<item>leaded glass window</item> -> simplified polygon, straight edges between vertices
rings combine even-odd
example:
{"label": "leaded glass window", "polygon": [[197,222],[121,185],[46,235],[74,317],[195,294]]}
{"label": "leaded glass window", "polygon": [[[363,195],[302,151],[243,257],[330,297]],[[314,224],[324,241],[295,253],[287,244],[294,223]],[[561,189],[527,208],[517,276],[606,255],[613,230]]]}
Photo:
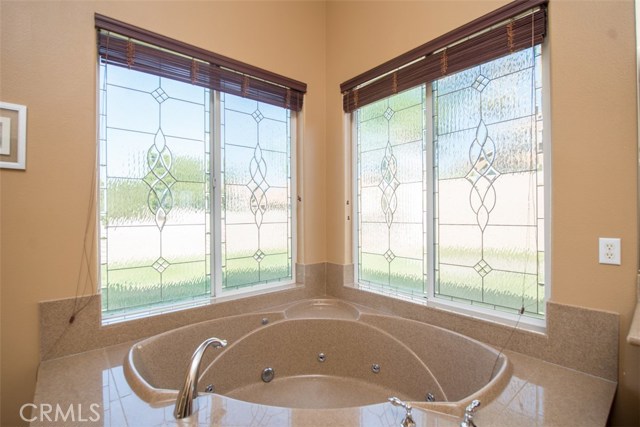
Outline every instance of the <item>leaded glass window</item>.
{"label": "leaded glass window", "polygon": [[99,205],[100,221],[100,276],[103,312],[108,315],[148,310],[157,306],[206,300],[227,290],[292,282],[294,242],[293,235],[292,174],[291,119],[290,110],[230,95],[220,94],[198,86],[103,63],[100,67]]}
{"label": "leaded glass window", "polygon": [[426,165],[424,131],[425,104],[424,99],[424,87],[419,87],[366,106],[357,111],[357,138],[358,274],[360,283],[410,294],[423,294],[426,270],[425,247],[425,225],[424,221],[426,188],[424,180]]}
{"label": "leaded glass window", "polygon": [[210,293],[210,281],[207,263],[210,247],[205,237],[208,211],[204,196],[209,180],[206,165],[208,133],[209,90],[115,66],[102,65],[100,164],[101,273],[103,310],[111,312],[206,295]]}
{"label": "leaded glass window", "polygon": [[355,111],[356,151],[357,251],[356,255],[358,283],[392,293],[407,293],[419,298],[433,296],[436,301],[449,301],[517,314],[522,311],[529,317],[544,317],[545,280],[544,275],[545,213],[541,47],[537,46],[477,66],[363,107]]}
{"label": "leaded glass window", "polygon": [[544,314],[544,232],[543,164],[540,45],[472,68],[437,81],[433,85],[434,162],[433,167],[435,209],[434,213],[435,295],[501,310],[519,311],[523,307],[527,314],[536,316]]}
{"label": "leaded glass window", "polygon": [[276,280],[291,279],[292,246],[291,223],[290,119],[288,110],[228,94],[221,94],[222,129],[221,148],[221,162],[223,189],[221,208],[222,234],[221,251],[222,275],[222,286],[226,289],[238,288]]}

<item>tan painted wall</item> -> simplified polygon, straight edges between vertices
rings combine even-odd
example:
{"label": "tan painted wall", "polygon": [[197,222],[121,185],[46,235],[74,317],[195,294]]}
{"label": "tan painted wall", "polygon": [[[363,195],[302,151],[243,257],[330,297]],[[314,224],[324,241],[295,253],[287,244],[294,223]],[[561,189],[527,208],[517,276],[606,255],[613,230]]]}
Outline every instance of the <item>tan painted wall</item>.
{"label": "tan painted wall", "polygon": [[[309,83],[304,120],[304,262],[350,262],[350,242],[344,207],[348,194],[339,83],[507,2],[499,1],[344,2],[179,2],[85,2],[57,1],[35,2],[0,0],[0,100],[29,105],[27,172],[0,171],[0,219],[2,255],[0,264],[2,425],[15,425],[19,405],[32,399],[38,355],[37,301],[74,296],[95,150],[95,55],[93,15],[96,11]],[[620,387],[612,422],[621,425],[639,424],[640,350],[624,343],[635,294],[637,247],[636,123],[633,1],[583,1],[551,0],[549,46],[551,69],[551,107],[553,175],[552,299],[558,302],[614,311],[621,314]],[[622,237],[623,266],[614,267],[597,265],[597,240],[599,236]],[[49,43],[53,34],[61,41],[56,46]],[[605,59],[590,60],[593,51]],[[264,17],[272,18],[265,24],[258,22]],[[282,53],[285,46],[294,54]]]}
{"label": "tan painted wall", "polygon": [[304,122],[305,178],[304,263],[325,261],[324,199],[325,171],[324,123],[325,105],[325,2],[119,2],[57,1],[35,2],[2,0],[0,7],[0,100],[28,105],[28,155],[26,172],[2,171],[0,192],[2,213],[1,309],[2,355],[2,426],[17,425],[19,405],[32,401],[38,360],[38,328],[37,301],[74,296],[95,155],[96,136],[95,79],[96,50],[93,14],[97,12],[308,83]]}
{"label": "tan painted wall", "polygon": [[[613,425],[640,425],[640,349],[625,342],[636,297],[636,273],[638,268],[636,95],[635,76],[635,34],[633,1],[586,1],[550,0],[549,21],[549,41],[545,52],[550,55],[551,113],[544,127],[552,132],[552,301],[612,311],[620,314],[620,383],[611,421]],[[450,30],[503,4],[508,1],[443,1],[413,2],[329,2],[327,10],[327,116],[327,165],[342,165],[344,157],[342,112],[338,87],[341,82]],[[344,233],[344,203],[348,197],[343,170],[335,170],[327,176],[327,254],[329,262],[346,263],[351,261],[350,236]],[[622,267],[598,265],[597,237],[622,237]]]}

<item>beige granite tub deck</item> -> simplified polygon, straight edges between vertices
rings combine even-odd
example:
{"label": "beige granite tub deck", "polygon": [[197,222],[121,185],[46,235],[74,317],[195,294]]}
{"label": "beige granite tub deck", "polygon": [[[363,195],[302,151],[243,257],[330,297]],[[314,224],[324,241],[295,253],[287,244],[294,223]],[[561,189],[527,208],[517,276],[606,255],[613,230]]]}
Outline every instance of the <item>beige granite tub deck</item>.
{"label": "beige granite tub deck", "polygon": [[[386,403],[339,409],[294,409],[250,403],[215,394],[202,394],[198,399],[200,410],[187,420],[176,421],[172,415],[174,406],[172,399],[149,404],[149,396],[140,397],[134,392],[125,378],[123,362],[131,346],[152,335],[170,334],[177,328],[217,319],[224,321],[231,316],[254,314],[256,322],[267,312],[273,321],[283,318],[282,307],[302,302],[312,306],[289,310],[290,318],[305,317],[312,310],[316,319],[347,320],[352,317],[346,310],[334,311],[335,305],[317,304],[318,298],[332,298],[347,307],[357,305],[361,317],[372,325],[412,345],[411,350],[416,353],[429,351],[423,347],[425,338],[412,336],[412,328],[401,328],[393,319],[401,316],[406,321],[441,327],[505,351],[513,371],[498,393],[481,406],[475,419],[477,426],[605,426],[615,392],[618,372],[618,314],[547,302],[547,330],[543,333],[508,326],[422,304],[404,301],[360,290],[353,283],[353,265],[321,264],[296,266],[297,284],[286,290],[229,301],[217,301],[213,304],[192,309],[102,326],[99,297],[88,297],[88,306],[70,325],[69,317],[74,305],[73,298],[40,303],[41,339],[41,359],[33,404],[35,408],[46,407],[59,408],[68,415],[66,420],[51,421],[36,410],[32,415],[32,426],[99,426],[126,427],[181,426],[260,427],[355,426],[370,427],[399,426],[405,411]],[[458,427],[461,417],[417,408],[413,412],[417,427]],[[174,380],[183,374],[177,364],[184,363],[185,354],[173,354],[167,349],[166,363],[146,363],[144,375],[169,371]],[[240,326],[225,328],[226,338],[243,335],[246,331]],[[447,369],[445,359],[440,361],[442,379],[461,374]],[[627,340],[640,339],[637,321]],[[373,314],[392,316],[383,320]],[[194,347],[200,337],[194,336]],[[214,356],[208,355],[207,364]]]}
{"label": "beige granite tub deck", "polygon": [[[331,410],[290,409],[252,404],[216,395],[203,395],[199,397],[199,412],[187,420],[178,421],[173,418],[173,404],[169,403],[158,407],[151,406],[132,391],[123,374],[122,363],[133,342],[43,362],[40,367],[34,403],[58,404],[64,408],[81,405],[88,410],[90,404],[99,404],[100,419],[94,422],[32,422],[31,426],[103,426],[108,427],[198,426],[243,427],[255,426],[266,427],[322,427],[326,426],[397,427],[403,418],[403,412],[387,403],[362,407]],[[616,383],[545,362],[507,350],[507,355],[513,364],[513,375],[502,393],[491,403],[480,408],[475,420],[479,427],[575,426],[578,420],[581,427],[605,425],[615,390]],[[414,419],[418,427],[458,427],[460,418],[414,408]]]}
{"label": "beige granite tub deck", "polygon": [[[404,415],[403,410],[386,403],[339,409],[297,409],[251,403],[216,394],[201,394],[198,398],[198,411],[186,420],[176,421],[173,416],[173,399],[159,399],[149,404],[149,397],[136,394],[125,377],[123,364],[131,348],[138,348],[138,343],[130,342],[45,361],[40,366],[34,404],[38,407],[43,404],[62,407],[65,412],[73,405],[75,419],[68,418],[59,422],[38,419],[38,412],[34,412],[32,426],[76,426],[151,427],[156,426],[285,427],[333,426],[394,427],[400,425]],[[477,426],[605,426],[616,386],[614,382],[507,350],[506,354],[511,363],[512,371],[498,393],[481,406],[475,419]],[[165,379],[180,375],[181,368],[162,365],[175,358],[181,360],[182,354],[166,353],[157,366],[152,356],[163,349],[152,347],[163,345],[163,337],[171,339],[172,331],[143,342],[149,347],[138,354],[141,369],[149,369],[147,375]],[[417,322],[407,329],[403,319],[378,315],[373,311],[359,315],[365,323],[386,328],[390,335],[409,334],[415,353],[434,351],[424,343],[437,338],[410,334],[421,329]],[[461,417],[419,408],[421,403],[414,403],[413,419],[418,427],[457,427]],[[294,322],[344,322],[359,323],[345,319],[330,319],[335,313],[331,304],[318,304],[318,299],[305,302],[316,309],[314,319],[304,319],[304,310],[292,310]],[[273,321],[272,332],[279,333],[273,326],[287,327],[287,320],[277,323],[284,316],[278,308],[267,311],[243,316],[255,323],[268,316]],[[237,330],[227,329],[228,333],[236,337],[246,333],[245,326],[239,326]],[[447,359],[433,365],[435,370],[446,370]],[[440,372],[450,379],[465,372]],[[188,326],[196,331],[211,325],[205,324]],[[233,370],[233,363],[218,368]],[[166,375],[167,368],[176,374]],[[193,338],[197,341],[201,338],[196,333]],[[231,353],[226,360],[232,361]],[[78,412],[82,407],[83,415]]]}

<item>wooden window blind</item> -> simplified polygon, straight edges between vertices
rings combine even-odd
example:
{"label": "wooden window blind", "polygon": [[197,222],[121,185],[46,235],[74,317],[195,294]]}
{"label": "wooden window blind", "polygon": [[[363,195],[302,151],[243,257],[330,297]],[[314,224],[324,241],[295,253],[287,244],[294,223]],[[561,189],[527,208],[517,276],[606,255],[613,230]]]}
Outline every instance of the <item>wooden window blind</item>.
{"label": "wooden window blind", "polygon": [[357,76],[341,84],[340,88],[343,95],[343,109],[347,113],[361,107],[415,86],[433,81],[445,76],[523,49],[542,43],[546,34],[546,6],[549,0],[516,0],[496,10]]}
{"label": "wooden window blind", "polygon": [[95,14],[95,25],[98,31],[98,53],[101,60],[106,63],[176,80],[259,101],[296,111],[301,111],[306,90],[306,84],[254,66],[178,41],[102,15]]}

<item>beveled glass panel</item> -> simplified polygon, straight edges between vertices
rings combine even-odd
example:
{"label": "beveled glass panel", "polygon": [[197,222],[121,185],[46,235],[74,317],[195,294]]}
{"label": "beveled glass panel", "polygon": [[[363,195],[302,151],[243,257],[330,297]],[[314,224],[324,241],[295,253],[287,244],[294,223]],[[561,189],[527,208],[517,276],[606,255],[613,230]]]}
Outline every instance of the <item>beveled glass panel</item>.
{"label": "beveled glass panel", "polygon": [[544,313],[544,287],[537,285],[544,282],[542,269],[544,245],[543,173],[542,169],[540,100],[533,97],[536,92],[533,76],[540,73],[534,67],[540,67],[540,60],[534,61],[530,49],[484,64],[476,69],[476,77],[469,87],[458,86],[456,91],[446,94],[444,88],[450,89],[454,82],[470,82],[470,73],[445,78],[434,84],[434,123],[438,125],[437,148],[434,152],[435,224],[436,269],[438,273],[434,286],[436,296],[473,303],[486,307],[515,312],[523,308],[528,315],[539,316]]}
{"label": "beveled glass panel", "polygon": [[101,271],[101,283],[105,289],[106,301],[102,308],[107,312],[143,309],[155,304],[201,296],[206,290],[207,275],[205,264],[210,249],[206,231],[207,206],[206,191],[209,176],[205,167],[208,114],[205,99],[209,92],[196,86],[145,75],[134,71],[106,65],[100,68],[106,75],[101,114],[106,116],[106,125],[101,127],[100,142],[101,186],[100,208],[101,216],[100,236],[101,240],[100,258],[107,267]]}
{"label": "beveled glass panel", "polygon": [[221,94],[222,115],[225,119],[224,131],[221,135],[222,201],[221,209],[223,290],[259,284],[267,281],[291,279],[292,275],[290,237],[291,233],[290,140],[289,112],[282,108],[269,106],[253,101],[249,102],[228,94]]}
{"label": "beveled glass panel", "polygon": [[411,293],[424,291],[424,214],[426,206],[423,177],[425,164],[424,127],[424,87],[421,86],[362,108],[356,112],[358,175],[357,179],[358,203],[358,278],[361,282],[379,286],[398,292]]}

